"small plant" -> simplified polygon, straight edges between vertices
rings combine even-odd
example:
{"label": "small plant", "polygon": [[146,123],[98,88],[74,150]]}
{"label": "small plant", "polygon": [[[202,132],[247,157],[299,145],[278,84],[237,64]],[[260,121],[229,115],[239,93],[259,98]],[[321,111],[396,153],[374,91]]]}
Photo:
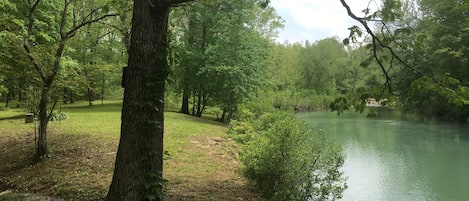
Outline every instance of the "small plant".
{"label": "small plant", "polygon": [[145,200],[151,201],[158,200],[163,200],[166,195],[166,194],[163,189],[166,184],[167,184],[168,180],[162,178],[161,176],[161,172],[151,172],[147,174],[147,179],[150,181],[147,181],[144,185],[145,189],[149,192],[145,195]]}
{"label": "small plant", "polygon": [[55,111],[54,110],[50,116],[50,121],[57,121],[64,120],[68,118],[68,114],[62,111],[57,112]]}

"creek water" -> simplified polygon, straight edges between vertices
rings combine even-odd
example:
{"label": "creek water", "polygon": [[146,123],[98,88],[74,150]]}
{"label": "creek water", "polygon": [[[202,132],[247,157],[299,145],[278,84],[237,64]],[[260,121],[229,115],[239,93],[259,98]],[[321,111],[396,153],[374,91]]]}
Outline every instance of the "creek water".
{"label": "creek water", "polygon": [[306,121],[315,129],[326,130],[335,141],[342,146],[345,160],[342,170],[347,178],[348,188],[344,191],[342,201],[464,201],[469,200],[469,125],[463,124],[435,122],[424,122],[406,121],[388,111],[378,111],[378,118],[372,119],[366,118],[366,114],[359,114],[351,111],[339,116],[335,113],[329,112],[314,112],[297,114],[300,118]]}

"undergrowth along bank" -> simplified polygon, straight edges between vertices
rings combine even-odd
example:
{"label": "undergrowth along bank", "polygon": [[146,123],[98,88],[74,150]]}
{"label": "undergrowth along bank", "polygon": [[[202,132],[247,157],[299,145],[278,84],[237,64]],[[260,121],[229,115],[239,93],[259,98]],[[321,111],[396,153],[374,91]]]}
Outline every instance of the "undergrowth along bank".
{"label": "undergrowth along bank", "polygon": [[264,198],[271,200],[334,200],[341,197],[346,187],[345,178],[339,168],[343,165],[344,159],[342,155],[341,148],[330,140],[325,132],[314,132],[302,121],[298,119],[291,113],[278,111],[260,102],[251,102],[241,108],[236,120],[231,122],[228,133],[241,144],[240,153],[240,160],[244,164],[243,173],[246,177],[255,182]]}

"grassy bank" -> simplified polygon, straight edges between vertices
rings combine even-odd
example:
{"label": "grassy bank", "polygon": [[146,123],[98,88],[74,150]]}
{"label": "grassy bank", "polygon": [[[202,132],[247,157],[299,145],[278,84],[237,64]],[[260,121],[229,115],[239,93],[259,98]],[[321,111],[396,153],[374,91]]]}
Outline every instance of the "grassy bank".
{"label": "grassy bank", "polygon": [[[30,200],[34,196],[22,196],[26,193],[35,195],[37,199],[45,197],[57,197],[61,200],[102,200],[106,193],[111,181],[115,156],[119,139],[121,103],[109,101],[102,105],[89,106],[84,102],[62,106],[62,110],[68,114],[68,119],[50,123],[48,136],[51,159],[35,165],[31,165],[34,150],[35,128],[34,124],[24,124],[24,109],[11,109],[7,111],[0,111],[0,167],[0,200]],[[165,161],[164,177],[170,181],[167,187],[168,196],[166,200],[257,200],[258,198],[244,179],[238,174],[237,149],[235,143],[225,135],[226,127],[222,124],[209,120],[168,112],[165,116],[165,148],[170,154]]]}

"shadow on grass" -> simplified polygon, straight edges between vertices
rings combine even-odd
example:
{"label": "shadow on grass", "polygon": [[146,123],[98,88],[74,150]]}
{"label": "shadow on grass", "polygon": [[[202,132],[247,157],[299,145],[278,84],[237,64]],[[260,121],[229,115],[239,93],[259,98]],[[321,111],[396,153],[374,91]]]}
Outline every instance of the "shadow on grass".
{"label": "shadow on grass", "polygon": [[3,161],[0,167],[0,176],[6,176],[13,172],[21,171],[25,168],[33,164],[34,160],[34,145],[32,142],[30,143],[24,141],[16,138],[12,138],[14,139],[9,139],[0,141],[0,147],[2,147],[0,150],[0,161]]}
{"label": "shadow on grass", "polygon": [[100,104],[91,105],[91,106],[87,104],[65,104],[61,106],[63,110],[67,111],[80,112],[120,112],[122,107],[122,102],[112,102],[110,103],[106,103],[102,105]]}
{"label": "shadow on grass", "polygon": [[[51,196],[57,196],[67,200],[75,201],[82,200],[100,200],[106,191],[110,181],[115,155],[110,153],[116,149],[112,143],[108,144],[97,141],[100,139],[89,135],[70,135],[49,131],[48,144],[51,151],[51,158],[35,164],[33,158],[35,152],[34,141],[34,137],[27,136],[9,135],[4,138],[0,138],[0,192],[9,189],[20,192],[26,192],[40,195]],[[0,195],[0,200],[4,199]]]}
{"label": "shadow on grass", "polygon": [[[189,114],[185,114],[175,111],[165,111],[165,113],[170,114],[172,113],[173,115],[178,114],[182,115],[179,117],[182,117],[187,120],[194,122],[198,122],[202,123],[207,124],[218,126],[226,126],[227,124],[221,122],[210,116],[203,116],[201,117],[193,116]],[[177,118],[179,118],[178,116]]]}
{"label": "shadow on grass", "polygon": [[21,114],[19,115],[4,117],[0,117],[0,121],[7,120],[16,120],[21,119],[25,117],[25,115]]}

